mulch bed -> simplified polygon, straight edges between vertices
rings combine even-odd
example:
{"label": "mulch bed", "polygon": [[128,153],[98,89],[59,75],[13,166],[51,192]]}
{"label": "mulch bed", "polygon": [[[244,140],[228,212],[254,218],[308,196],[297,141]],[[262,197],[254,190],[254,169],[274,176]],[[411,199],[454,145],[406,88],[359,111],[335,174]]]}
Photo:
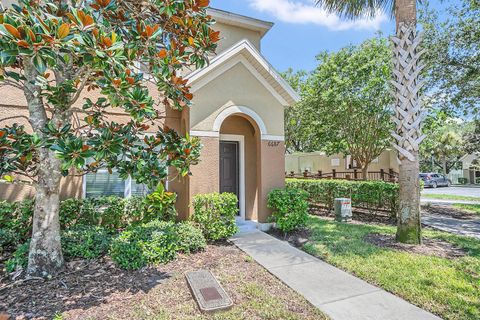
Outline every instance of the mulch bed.
{"label": "mulch bed", "polygon": [[[352,220],[368,224],[385,225],[395,225],[397,220],[388,213],[384,211],[378,211],[359,208],[352,208]],[[324,207],[318,206],[312,206],[310,209],[310,213],[318,216],[325,217],[333,219],[335,217],[335,213],[329,210]]]}
{"label": "mulch bed", "polygon": [[446,216],[458,219],[466,220],[478,218],[476,214],[463,210],[447,205],[431,204],[426,205],[422,206],[422,211],[429,214],[434,215],[439,215]]}
{"label": "mulch bed", "polygon": [[434,256],[451,259],[462,257],[466,255],[465,251],[458,247],[448,242],[442,240],[426,238],[422,239],[422,245],[410,245],[396,242],[394,235],[381,234],[377,233],[372,233],[364,236],[364,241],[383,248],[387,248],[412,253],[424,255]]}
{"label": "mulch bed", "polygon": [[[209,245],[205,251],[188,256],[182,255],[168,264],[136,271],[126,271],[119,268],[107,257],[92,261],[80,260],[67,263],[66,270],[52,280],[18,280],[14,283],[0,272],[0,316],[5,311],[14,319],[52,319],[54,315],[61,314],[63,319],[142,319],[160,315],[162,319],[210,319],[210,315],[202,315],[193,299],[184,276],[184,272],[207,268],[215,275],[235,303],[233,308],[249,319],[261,319],[255,311],[248,307],[252,299],[246,291],[246,286],[256,286],[265,291],[266,296],[278,297],[281,306],[301,319],[319,319],[318,311],[304,299],[273,276],[233,245],[226,243],[215,245]],[[259,302],[259,298],[252,298]]]}

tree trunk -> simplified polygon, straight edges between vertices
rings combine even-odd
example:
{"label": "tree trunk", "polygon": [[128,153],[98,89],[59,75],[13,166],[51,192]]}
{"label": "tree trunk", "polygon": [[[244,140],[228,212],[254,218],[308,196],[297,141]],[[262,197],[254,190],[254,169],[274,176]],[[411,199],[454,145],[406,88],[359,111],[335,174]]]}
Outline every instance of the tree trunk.
{"label": "tree trunk", "polygon": [[362,173],[362,180],[367,180],[368,178],[368,166],[366,165],[364,166],[363,166],[361,171]]}
{"label": "tree trunk", "polygon": [[397,33],[393,40],[395,53],[393,83],[395,87],[395,118],[396,130],[394,134],[396,142],[395,147],[399,153],[400,166],[399,175],[399,203],[397,215],[397,229],[396,238],[398,242],[417,244],[421,244],[420,203],[419,158],[419,145],[423,138],[420,131],[420,121],[422,115],[419,96],[420,85],[418,77],[418,45],[419,41],[416,31],[416,0],[395,0],[395,10]]}
{"label": "tree trunk", "polygon": [[[59,192],[61,176],[61,161],[57,159],[53,151],[41,147],[38,151],[40,160],[37,178],[35,202],[33,221],[33,227],[29,253],[27,273],[31,276],[49,277],[57,273],[63,265],[63,256],[61,251],[59,217]],[[24,92],[28,104],[29,114],[29,120],[33,130],[37,134],[41,137],[48,120],[41,94],[41,88],[34,83],[38,73],[29,59],[24,59],[24,66],[26,80]],[[65,111],[59,114],[54,114],[52,121],[59,127],[63,126],[65,122],[69,120],[68,113]]]}
{"label": "tree trunk", "polygon": [[447,161],[446,157],[443,157],[442,162],[442,166],[443,174],[446,175],[448,174]]}
{"label": "tree trunk", "polygon": [[32,236],[30,246],[27,272],[30,276],[51,277],[60,271],[63,265],[63,257],[61,249],[60,235],[59,212],[60,201],[59,196],[59,190],[61,177],[60,166],[60,160],[57,159],[53,151],[42,149],[40,152],[40,160],[41,164],[38,175],[38,182],[36,187],[35,206],[34,211]]}
{"label": "tree trunk", "polygon": [[396,237],[397,241],[404,243],[419,244],[421,243],[421,232],[420,209],[420,188],[419,171],[418,152],[415,154],[417,161],[411,161],[407,158],[403,158],[400,162],[399,173],[399,184],[400,188],[399,193],[399,201],[397,217],[397,230]]}

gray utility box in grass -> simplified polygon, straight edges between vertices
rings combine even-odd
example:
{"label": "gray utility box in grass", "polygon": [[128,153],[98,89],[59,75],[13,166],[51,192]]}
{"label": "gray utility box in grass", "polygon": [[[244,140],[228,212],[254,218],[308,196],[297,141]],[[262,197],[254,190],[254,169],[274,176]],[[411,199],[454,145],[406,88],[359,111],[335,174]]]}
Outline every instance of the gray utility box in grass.
{"label": "gray utility box in grass", "polygon": [[335,216],[335,220],[341,222],[347,222],[351,220],[352,218],[352,212],[351,199],[349,198],[335,198],[334,201]]}

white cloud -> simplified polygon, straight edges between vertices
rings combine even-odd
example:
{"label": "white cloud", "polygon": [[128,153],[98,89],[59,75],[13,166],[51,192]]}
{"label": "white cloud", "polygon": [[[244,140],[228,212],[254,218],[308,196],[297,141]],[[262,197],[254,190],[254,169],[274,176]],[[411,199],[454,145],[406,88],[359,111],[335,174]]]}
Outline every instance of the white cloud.
{"label": "white cloud", "polygon": [[251,7],[259,11],[271,14],[276,18],[284,22],[299,24],[314,24],[326,27],[331,30],[366,29],[372,29],[376,30],[380,28],[381,23],[387,20],[387,16],[383,12],[378,12],[374,18],[363,18],[355,20],[351,20],[341,19],[338,15],[329,13],[325,10],[319,7],[315,6],[313,0],[307,0],[308,2],[301,0],[248,0]]}

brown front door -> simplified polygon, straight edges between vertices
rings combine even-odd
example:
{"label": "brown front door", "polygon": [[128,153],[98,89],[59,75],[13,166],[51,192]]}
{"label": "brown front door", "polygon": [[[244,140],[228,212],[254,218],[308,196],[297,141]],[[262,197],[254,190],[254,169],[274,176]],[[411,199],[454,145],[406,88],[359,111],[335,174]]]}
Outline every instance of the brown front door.
{"label": "brown front door", "polygon": [[220,192],[227,192],[234,193],[239,199],[239,143],[232,141],[220,141]]}

